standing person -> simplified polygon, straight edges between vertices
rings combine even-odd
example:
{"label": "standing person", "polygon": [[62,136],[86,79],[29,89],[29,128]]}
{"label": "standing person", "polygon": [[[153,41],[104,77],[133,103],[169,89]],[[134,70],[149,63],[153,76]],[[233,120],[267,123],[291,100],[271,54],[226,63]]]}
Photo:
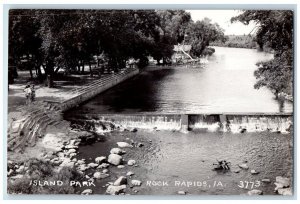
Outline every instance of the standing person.
{"label": "standing person", "polygon": [[32,90],[31,89],[30,85],[28,83],[25,87],[24,92],[25,92],[26,102],[27,105],[30,103]]}

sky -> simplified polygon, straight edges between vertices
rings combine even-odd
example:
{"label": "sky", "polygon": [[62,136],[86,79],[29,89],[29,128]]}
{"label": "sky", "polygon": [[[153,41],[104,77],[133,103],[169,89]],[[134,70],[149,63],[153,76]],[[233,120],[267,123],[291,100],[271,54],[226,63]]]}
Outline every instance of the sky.
{"label": "sky", "polygon": [[[247,26],[239,22],[231,23],[230,21],[231,17],[236,16],[241,12],[237,10],[188,10],[186,11],[191,13],[192,20],[195,22],[198,20],[202,20],[203,18],[207,17],[212,20],[213,23],[218,23],[224,30],[225,28],[225,35],[231,35],[233,34],[238,35],[249,34],[255,27],[256,26],[252,23]],[[254,33],[253,31],[252,34]]]}

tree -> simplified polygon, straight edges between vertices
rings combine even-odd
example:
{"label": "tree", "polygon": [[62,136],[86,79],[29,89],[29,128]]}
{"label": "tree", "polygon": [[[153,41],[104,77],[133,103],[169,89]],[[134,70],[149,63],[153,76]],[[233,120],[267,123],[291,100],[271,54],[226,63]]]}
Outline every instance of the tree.
{"label": "tree", "polygon": [[[9,27],[9,60],[10,66],[22,67],[27,70],[29,70],[31,78],[33,78],[33,74],[32,72],[33,68],[37,69],[37,73],[40,78],[41,76],[41,72],[39,67],[41,60],[41,56],[39,52],[39,48],[41,45],[41,39],[37,35],[38,30],[40,25],[35,21],[34,16],[34,10],[10,10]],[[27,62],[21,62],[25,60]]]}
{"label": "tree", "polygon": [[225,40],[224,31],[217,23],[211,23],[211,20],[207,18],[202,19],[204,20],[198,21],[194,23],[189,24],[189,26],[187,30],[187,34],[186,41],[192,46],[191,51],[192,56],[196,57],[200,57],[203,53],[204,51],[210,43],[211,42],[218,40],[224,41]]}
{"label": "tree", "polygon": [[186,29],[191,22],[191,18],[190,13],[187,12],[183,10],[158,10],[156,12],[160,19],[159,28],[160,32],[160,36],[156,43],[156,44],[153,49],[152,55],[158,62],[162,59],[163,59],[163,63],[165,63],[167,59],[171,58],[171,57],[173,53],[174,45],[183,42],[185,35]]}
{"label": "tree", "polygon": [[258,70],[256,70],[254,74],[258,80],[254,87],[258,89],[261,87],[265,86],[271,89],[277,97],[280,92],[291,94],[293,85],[293,46],[293,12],[288,10],[246,10],[239,15],[231,19],[232,22],[239,21],[247,25],[252,21],[256,23],[256,40],[260,47],[268,46],[274,50],[274,59],[267,62],[258,63]]}

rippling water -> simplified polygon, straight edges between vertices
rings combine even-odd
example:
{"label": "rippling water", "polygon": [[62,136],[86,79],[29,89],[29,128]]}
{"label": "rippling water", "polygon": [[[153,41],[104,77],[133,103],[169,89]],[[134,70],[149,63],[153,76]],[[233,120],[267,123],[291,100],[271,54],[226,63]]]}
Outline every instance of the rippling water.
{"label": "rippling water", "polygon": [[275,100],[273,95],[270,90],[264,88],[257,90],[253,88],[256,80],[253,73],[256,68],[256,62],[272,59],[272,55],[252,49],[230,48],[216,47],[216,52],[208,59],[209,63],[198,68],[172,67],[166,69],[155,71],[146,71],[135,77],[103,93],[76,109],[81,112],[105,113],[120,112],[124,113],[137,112],[156,112],[173,113],[236,112],[292,112],[292,103],[285,103],[283,107]]}
{"label": "rippling water", "polygon": [[[113,132],[107,136],[107,141],[97,143],[90,146],[83,146],[79,148],[79,158],[90,158],[91,161],[98,156],[108,155],[111,148],[116,147],[116,142],[132,140],[136,142],[142,142],[145,146],[141,148],[125,148],[127,153],[123,156],[124,160],[135,159],[139,167],[126,166],[122,170],[115,167],[109,167],[110,177],[103,180],[98,181],[95,193],[105,193],[106,188],[102,188],[107,182],[116,180],[119,176],[126,175],[126,172],[133,171],[135,174],[132,179],[138,179],[143,182],[142,186],[135,188],[139,190],[138,194],[147,195],[168,195],[175,194],[180,190],[186,191],[190,194],[195,194],[200,195],[204,194],[211,195],[219,194],[226,195],[237,195],[246,193],[252,188],[239,188],[240,181],[246,181],[250,182],[261,181],[261,186],[254,188],[262,190],[264,194],[273,195],[275,186],[274,184],[276,176],[282,176],[291,177],[292,168],[291,161],[291,149],[289,145],[291,141],[291,135],[284,135],[276,133],[247,133],[241,134],[219,133],[204,133],[190,132],[186,134],[178,132],[164,131],[144,131],[140,130],[136,133],[126,132]],[[213,164],[217,159],[231,162],[231,171],[223,172],[212,171]],[[175,181],[185,182],[190,181],[207,182],[207,187],[192,186],[188,187],[184,186],[174,186]],[[158,186],[148,186],[146,181],[164,181],[168,182],[169,186],[162,187]],[[237,165],[246,162],[250,170],[242,170],[238,173],[234,173],[233,170],[238,168]],[[249,172],[252,168],[260,173],[254,176]],[[271,179],[271,183],[262,183],[261,180],[265,178]],[[127,188],[126,193],[133,194],[133,189]],[[213,187],[215,181],[223,184],[218,186]]]}

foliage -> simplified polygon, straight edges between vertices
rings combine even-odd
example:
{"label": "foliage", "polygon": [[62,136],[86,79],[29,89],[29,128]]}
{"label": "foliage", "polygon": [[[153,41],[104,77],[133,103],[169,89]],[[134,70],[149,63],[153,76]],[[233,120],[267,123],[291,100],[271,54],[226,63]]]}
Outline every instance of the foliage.
{"label": "foliage", "polygon": [[[53,77],[62,69],[67,73],[71,71],[84,72],[84,65],[89,64],[91,76],[92,74],[92,69],[91,65],[97,56],[99,66],[101,60],[107,61],[107,68],[116,71],[126,66],[126,61],[132,58],[138,61],[140,67],[146,66],[148,62],[146,58],[150,55],[159,62],[162,58],[165,63],[173,54],[174,45],[178,43],[191,43],[193,47],[193,52],[195,56],[200,56],[211,41],[222,38],[223,34],[222,29],[216,24],[212,24],[209,19],[205,19],[196,23],[192,22],[190,14],[183,10],[71,10],[49,10],[45,9],[29,10],[10,10],[9,25],[9,52],[10,66],[16,66],[18,69],[25,64],[25,69],[29,70],[33,79],[32,70],[36,70],[38,77],[41,81],[46,77],[42,75],[41,67],[43,68],[47,77],[49,87],[53,86]],[[187,33],[189,29],[188,39],[186,39]]]}
{"label": "foliage", "polygon": [[259,88],[265,86],[269,88],[274,92],[277,97],[280,92],[291,93],[293,85],[292,79],[293,65],[293,12],[288,10],[246,10],[239,15],[231,19],[232,22],[239,21],[247,25],[253,20],[256,24],[257,28],[256,35],[256,40],[260,47],[267,46],[274,50],[274,59],[268,62],[258,63],[259,67],[257,71],[255,71],[255,75],[258,80],[256,84],[255,83],[255,88]]}
{"label": "foliage", "polygon": [[224,41],[225,39],[224,34],[224,30],[216,23],[212,24],[210,19],[206,18],[202,19],[204,20],[194,22],[190,24],[187,30],[187,35],[186,40],[192,47],[191,52],[192,56],[196,57],[200,57],[203,53],[206,47],[210,45],[210,42],[218,40]]}
{"label": "foliage", "polygon": [[215,46],[227,47],[242,48],[246,48],[253,49],[257,48],[257,45],[255,37],[253,35],[249,34],[250,35],[227,35],[225,36],[226,40],[225,42],[220,41],[220,40],[212,42],[210,45]]}
{"label": "foliage", "polygon": [[[81,181],[85,178],[75,170],[77,169],[68,167],[64,167],[58,170],[51,164],[49,162],[45,162],[37,159],[29,159],[26,164],[28,167],[29,172],[26,173],[23,178],[18,179],[13,181],[8,180],[8,192],[11,194],[53,194],[70,194],[75,193],[75,188],[69,184],[71,180],[77,181]],[[62,181],[63,185],[44,186],[40,186],[30,185],[30,182],[34,180],[41,181],[41,182],[46,181]]]}

